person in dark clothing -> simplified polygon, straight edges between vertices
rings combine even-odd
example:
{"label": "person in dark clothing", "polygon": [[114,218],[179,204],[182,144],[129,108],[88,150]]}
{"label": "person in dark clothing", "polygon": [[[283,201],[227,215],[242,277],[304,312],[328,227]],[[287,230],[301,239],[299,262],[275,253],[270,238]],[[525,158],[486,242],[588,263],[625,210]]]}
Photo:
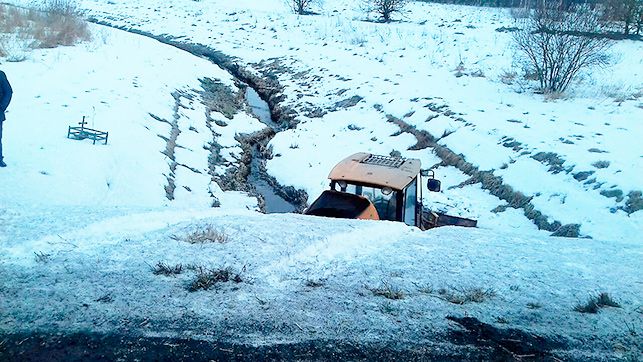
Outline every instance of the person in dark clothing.
{"label": "person in dark clothing", "polygon": [[2,127],[5,120],[5,112],[11,100],[13,92],[11,87],[4,72],[0,70],[0,167],[6,167],[6,162],[5,164],[3,159],[2,144]]}

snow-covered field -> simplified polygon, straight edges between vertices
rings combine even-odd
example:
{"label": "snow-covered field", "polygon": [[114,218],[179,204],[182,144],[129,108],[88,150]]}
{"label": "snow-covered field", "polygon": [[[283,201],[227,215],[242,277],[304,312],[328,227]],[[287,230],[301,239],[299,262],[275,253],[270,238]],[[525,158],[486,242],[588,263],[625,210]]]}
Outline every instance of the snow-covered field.
{"label": "snow-covered field", "polygon": [[[231,124],[231,132],[213,122],[206,122],[206,109],[200,100],[202,89],[199,80],[207,78],[216,79],[236,90],[231,76],[215,65],[169,46],[161,46],[155,40],[93,25],[94,41],[77,46],[33,51],[25,62],[2,64],[15,92],[4,126],[4,154],[9,167],[2,171],[2,185],[10,185],[2,195],[3,206],[16,204],[120,206],[160,206],[169,204],[164,188],[170,177],[176,185],[173,204],[195,207],[209,207],[214,196],[235,206],[255,207],[256,201],[244,195],[232,193],[223,194],[208,173],[208,158],[211,152],[203,147],[214,139],[213,134],[220,134],[218,141],[228,154],[239,153],[238,143],[233,139],[236,132],[254,132],[264,127],[259,121],[245,113],[238,113],[232,121],[217,113],[207,114],[214,120],[225,120]],[[84,116],[88,127],[109,132],[107,144],[74,141],[67,138],[68,126],[78,126]],[[174,142],[173,159],[165,152],[174,122],[180,132]],[[172,163],[178,164],[171,170]]]}
{"label": "snow-covered field", "polygon": [[[395,149],[409,157],[419,157],[428,167],[439,161],[429,150],[405,151],[416,143],[410,134],[395,135],[399,128],[386,122],[388,114],[439,137],[439,141],[482,170],[492,170],[516,190],[531,198],[535,209],[564,224],[580,224],[580,235],[623,240],[637,238],[643,226],[642,213],[629,214],[623,209],[630,193],[640,191],[643,148],[637,140],[642,133],[643,42],[619,41],[613,46],[611,67],[586,74],[567,99],[549,99],[532,93],[520,75],[522,71],[512,64],[511,34],[497,30],[517,25],[507,10],[411,3],[402,23],[380,24],[362,21],[366,18],[354,1],[327,0],[320,16],[295,16],[282,1],[175,1],[166,10],[151,1],[83,1],[91,17],[119,26],[144,30],[156,34],[170,34],[185,42],[201,43],[238,58],[250,68],[276,76],[284,87],[285,103],[299,111],[297,129],[279,134],[271,143],[277,157],[267,163],[269,171],[283,184],[293,185],[315,196],[326,187],[325,175],[335,162],[353,152],[366,150],[386,154]],[[511,215],[497,217],[489,211],[506,203],[473,186],[445,191],[446,199],[427,200],[444,211],[481,219],[481,225],[492,227],[506,219],[523,230],[525,224]],[[446,186],[455,186],[469,177],[456,170],[438,168],[438,175],[450,175]],[[365,98],[354,107],[335,107],[335,103],[356,95]],[[316,109],[329,112],[321,118],[311,117]],[[516,73],[511,86],[504,83],[511,72]],[[293,175],[292,169],[310,171]],[[312,160],[310,154],[326,155]]]}
{"label": "snow-covered field", "polygon": [[[327,186],[326,173],[340,159],[358,150],[388,155],[393,149],[430,167],[442,161],[428,148],[408,151],[418,140],[387,120],[388,114],[432,135],[481,170],[492,170],[513,188],[531,197],[535,209],[564,224],[581,224],[580,232],[593,239],[551,238],[516,209],[491,212],[506,203],[475,184],[455,188],[470,177],[453,167],[436,167],[445,190],[424,200],[432,207],[480,220],[479,230],[447,228],[425,232],[390,222],[367,222],[257,213],[257,200],[243,192],[223,191],[215,178],[238,166],[241,147],[234,136],[266,127],[246,111],[231,118],[208,110],[200,80],[210,78],[238,91],[232,76],[209,62],[148,38],[100,26],[92,26],[93,40],[77,46],[33,51],[23,63],[0,63],[13,85],[14,95],[4,126],[4,153],[9,167],[0,171],[0,334],[36,331],[126,332],[148,336],[173,336],[256,345],[321,340],[415,343],[436,348],[446,355],[461,353],[448,337],[453,330],[463,330],[445,317],[473,317],[500,330],[514,328],[553,341],[545,352],[569,359],[640,358],[643,325],[641,268],[643,212],[625,212],[629,192],[641,190],[643,167],[642,126],[643,42],[621,41],[615,44],[612,68],[586,75],[567,99],[548,99],[532,94],[520,79],[508,85],[501,82],[512,69],[508,34],[495,29],[515,25],[505,10],[412,3],[402,22],[387,25],[368,22],[348,1],[327,0],[319,16],[296,17],[279,1],[175,1],[163,7],[152,1],[82,1],[82,5],[95,19],[156,34],[170,34],[188,43],[201,43],[235,57],[239,64],[263,78],[268,71],[283,85],[284,105],[297,110],[297,128],[276,134],[270,143],[274,156],[266,166],[281,184],[305,189],[312,199]],[[213,290],[186,291],[199,268],[231,268],[243,281],[222,283]],[[66,139],[67,130],[84,116],[91,127],[110,132],[107,145]],[[573,307],[602,292],[608,293],[621,305],[592,314],[575,312]],[[181,238],[209,225],[230,238],[226,243],[188,244]],[[151,272],[158,262],[184,266],[181,274],[169,278]],[[213,139],[221,148],[222,165],[211,171],[208,163]],[[555,152],[558,170],[537,154]],[[354,96],[364,97],[352,107],[336,103]],[[454,303],[474,293],[480,300]]]}

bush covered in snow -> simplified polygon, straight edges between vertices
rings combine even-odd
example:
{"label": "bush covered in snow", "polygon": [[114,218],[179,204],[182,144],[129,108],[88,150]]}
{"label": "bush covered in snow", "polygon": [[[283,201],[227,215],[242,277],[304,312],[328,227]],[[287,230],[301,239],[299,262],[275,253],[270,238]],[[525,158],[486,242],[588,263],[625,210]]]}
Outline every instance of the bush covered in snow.
{"label": "bush covered in snow", "polygon": [[0,5],[0,56],[5,57],[10,61],[21,61],[26,59],[26,55],[32,48],[53,48],[59,46],[68,46],[83,41],[89,40],[91,36],[86,22],[82,19],[81,14],[75,3],[69,0],[48,0],[33,8],[28,9],[4,5]]}
{"label": "bush covered in snow", "polygon": [[320,6],[322,2],[321,0],[285,0],[288,4],[296,14],[302,15],[306,15],[311,14],[311,8],[314,4]]}

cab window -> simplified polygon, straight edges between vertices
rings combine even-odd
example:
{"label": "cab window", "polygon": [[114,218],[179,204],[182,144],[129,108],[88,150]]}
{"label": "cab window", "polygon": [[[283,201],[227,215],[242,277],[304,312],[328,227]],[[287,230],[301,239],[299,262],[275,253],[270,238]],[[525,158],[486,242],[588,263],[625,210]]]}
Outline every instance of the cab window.
{"label": "cab window", "polygon": [[396,221],[397,217],[396,213],[397,209],[397,192],[393,191],[386,193],[382,192],[382,189],[378,188],[364,186],[362,189],[362,195],[371,201],[375,207],[381,220],[387,220]]}
{"label": "cab window", "polygon": [[349,193],[362,196],[368,199],[375,207],[381,220],[386,220],[397,221],[397,192],[393,191],[386,193],[379,188],[345,183],[343,189],[340,183],[342,182],[333,182],[331,186],[333,190]]}
{"label": "cab window", "polygon": [[416,220],[417,186],[417,177],[408,186],[406,189],[404,212],[404,221],[407,225],[416,226]]}

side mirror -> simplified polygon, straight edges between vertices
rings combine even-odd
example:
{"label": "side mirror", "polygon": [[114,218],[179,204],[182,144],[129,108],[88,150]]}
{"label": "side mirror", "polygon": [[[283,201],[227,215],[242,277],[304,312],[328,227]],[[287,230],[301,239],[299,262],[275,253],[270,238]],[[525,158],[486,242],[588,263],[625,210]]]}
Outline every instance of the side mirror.
{"label": "side mirror", "polygon": [[440,192],[441,188],[441,183],[439,180],[432,178],[427,180],[427,187],[429,191],[434,192]]}
{"label": "side mirror", "polygon": [[428,177],[427,183],[427,187],[429,191],[434,192],[440,192],[441,190],[441,183],[439,180],[435,179],[435,171],[431,169],[427,169],[425,170],[421,170],[420,172],[421,176],[426,177]]}

